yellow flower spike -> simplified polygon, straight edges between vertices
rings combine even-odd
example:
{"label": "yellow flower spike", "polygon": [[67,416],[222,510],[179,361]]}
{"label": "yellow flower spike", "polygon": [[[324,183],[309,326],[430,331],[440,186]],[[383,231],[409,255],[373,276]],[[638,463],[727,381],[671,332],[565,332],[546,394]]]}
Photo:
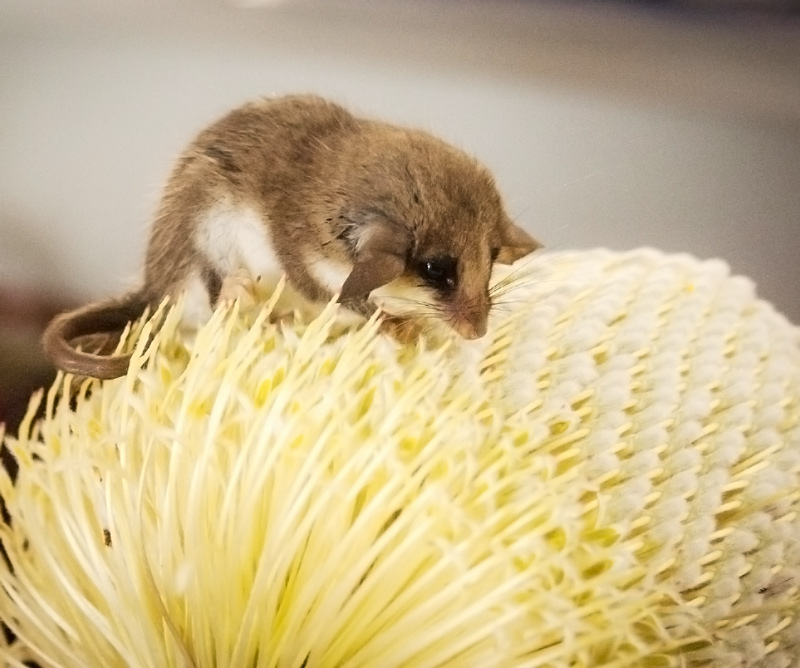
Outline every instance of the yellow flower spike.
{"label": "yellow flower spike", "polygon": [[[377,316],[361,327],[343,327],[332,301],[315,320],[271,321],[279,293],[260,308],[223,307],[195,334],[180,328],[181,299],[131,327],[119,350],[135,352],[127,378],[79,386],[63,375],[47,394],[45,421],[33,424],[38,395],[18,436],[4,440],[21,465],[17,484],[0,475],[11,524],[0,527],[8,562],[0,558],[0,616],[19,638],[0,644],[1,665],[20,666],[24,656],[49,667],[340,668],[526,668],[645,666],[790,665],[800,653],[798,560],[800,528],[800,347],[797,331],[714,264],[649,252],[597,252],[562,253],[555,263],[532,264],[505,288],[515,292],[513,312],[495,314],[487,339],[466,344],[455,338],[403,347],[379,333]],[[756,365],[747,346],[760,351]]]}

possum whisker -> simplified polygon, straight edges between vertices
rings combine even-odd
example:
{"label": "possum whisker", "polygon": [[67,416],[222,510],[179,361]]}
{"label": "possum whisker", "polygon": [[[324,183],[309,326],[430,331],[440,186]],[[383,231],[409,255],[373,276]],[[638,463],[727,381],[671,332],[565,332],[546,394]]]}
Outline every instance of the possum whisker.
{"label": "possum whisker", "polygon": [[492,305],[493,307],[506,306],[522,306],[527,305],[531,303],[531,299],[501,299],[499,300],[493,300]]}
{"label": "possum whisker", "polygon": [[394,302],[398,302],[406,304],[412,304],[418,306],[430,307],[436,309],[442,309],[439,305],[434,302],[430,302],[422,300],[414,299],[406,297],[394,296],[388,296],[384,298],[387,302],[391,301]]}
{"label": "possum whisker", "polygon": [[440,305],[434,302],[430,302],[406,297],[394,296],[387,296],[385,299],[387,306],[393,303],[397,304],[419,306],[423,311],[427,311],[434,317],[440,315],[445,312],[445,309]]}

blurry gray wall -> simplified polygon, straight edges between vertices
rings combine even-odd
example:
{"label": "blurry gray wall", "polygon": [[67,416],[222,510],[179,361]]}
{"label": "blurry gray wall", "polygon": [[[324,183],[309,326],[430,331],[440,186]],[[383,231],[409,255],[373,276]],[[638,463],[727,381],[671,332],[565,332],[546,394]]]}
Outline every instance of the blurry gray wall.
{"label": "blurry gray wall", "polygon": [[233,4],[217,0],[171,1],[3,0],[0,17],[0,282],[23,283],[84,299],[118,292],[137,282],[149,220],[173,157],[202,126],[244,100],[265,94],[311,91],[332,97],[361,112],[429,129],[479,157],[495,172],[513,215],[552,249],[605,246],[622,249],[644,245],[726,259],[736,272],[751,275],[761,293],[800,324],[800,25],[766,18],[645,8],[634,5],[443,1],[426,2],[334,1]]}

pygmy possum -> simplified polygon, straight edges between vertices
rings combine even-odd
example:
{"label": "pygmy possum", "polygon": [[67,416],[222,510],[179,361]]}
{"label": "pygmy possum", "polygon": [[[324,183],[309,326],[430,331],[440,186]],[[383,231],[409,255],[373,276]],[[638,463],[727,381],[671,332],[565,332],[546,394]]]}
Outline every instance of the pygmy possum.
{"label": "pygmy possum", "polygon": [[97,302],[55,317],[42,337],[45,351],[58,368],[79,375],[107,379],[126,374],[131,355],[100,354],[77,349],[74,340],[88,335],[118,332],[169,295],[185,294],[184,319],[201,322],[209,317],[219,301],[236,295],[248,282],[275,281],[283,275],[298,297],[312,304],[325,304],[335,296],[351,312],[367,318],[378,308],[395,322],[431,318],[470,340],[484,336],[492,303],[490,280],[494,263],[511,264],[535,250],[540,245],[508,217],[491,173],[474,158],[426,132],[357,117],[339,105],[316,96],[291,96],[257,100],[235,109],[199,133],[179,157],[169,177],[149,234],[142,287],[120,298]]}

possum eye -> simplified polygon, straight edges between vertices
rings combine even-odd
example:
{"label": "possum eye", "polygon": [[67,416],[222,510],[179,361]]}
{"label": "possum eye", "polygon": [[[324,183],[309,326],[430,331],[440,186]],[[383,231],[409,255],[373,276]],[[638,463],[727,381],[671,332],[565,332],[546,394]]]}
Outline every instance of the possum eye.
{"label": "possum eye", "polygon": [[457,273],[457,260],[449,256],[440,256],[424,260],[418,262],[418,272],[421,277],[434,288],[445,291],[454,289],[456,285]]}

